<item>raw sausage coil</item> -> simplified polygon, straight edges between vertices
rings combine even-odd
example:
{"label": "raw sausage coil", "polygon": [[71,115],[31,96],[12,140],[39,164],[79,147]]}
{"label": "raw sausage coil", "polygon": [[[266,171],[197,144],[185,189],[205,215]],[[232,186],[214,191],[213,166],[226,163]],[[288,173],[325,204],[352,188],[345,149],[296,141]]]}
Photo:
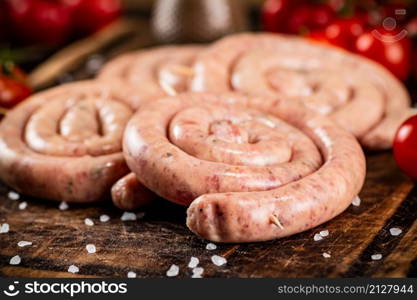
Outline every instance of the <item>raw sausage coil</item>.
{"label": "raw sausage coil", "polygon": [[114,59],[105,65],[98,76],[98,80],[105,82],[120,93],[132,108],[137,109],[144,103],[156,96],[173,95],[187,90],[193,74],[191,66],[197,53],[201,50],[200,46],[173,46],[161,47],[148,50],[143,50],[122,55]]}
{"label": "raw sausage coil", "polygon": [[124,159],[121,146],[123,132],[126,124],[133,112],[113,91],[96,82],[87,81],[64,85],[36,94],[9,112],[0,125],[0,178],[9,185],[18,191],[33,196],[57,201],[78,202],[92,202],[101,200],[109,196],[111,186],[121,177],[129,173]]}
{"label": "raw sausage coil", "polygon": [[205,93],[186,93],[153,101],[136,112],[127,125],[123,141],[123,148],[128,166],[137,176],[140,182],[163,198],[184,205],[190,205],[187,212],[187,224],[192,231],[206,239],[224,242],[239,242],[260,241],[286,236],[309,229],[330,219],[343,211],[357,194],[362,186],[365,174],[365,161],[363,152],[353,136],[325,117],[307,109],[297,101],[283,101],[278,98],[248,97],[232,93],[217,94]]}
{"label": "raw sausage coil", "polygon": [[274,34],[240,34],[222,39],[200,53],[196,59],[192,87],[193,91],[212,91],[216,92],[237,91],[251,95],[277,95],[289,98],[299,98],[310,108],[329,116],[359,139],[362,145],[370,149],[383,149],[390,148],[397,128],[408,116],[416,112],[410,111],[410,100],[404,86],[388,71],[381,66],[365,58],[299,38]]}

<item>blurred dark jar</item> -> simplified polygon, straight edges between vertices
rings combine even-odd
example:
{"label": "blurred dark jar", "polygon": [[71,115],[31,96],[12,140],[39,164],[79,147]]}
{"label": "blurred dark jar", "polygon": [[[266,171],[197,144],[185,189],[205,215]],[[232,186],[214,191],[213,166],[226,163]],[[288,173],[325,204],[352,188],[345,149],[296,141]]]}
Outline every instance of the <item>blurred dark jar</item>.
{"label": "blurred dark jar", "polygon": [[238,0],[158,0],[154,6],[152,21],[152,28],[154,36],[158,42],[169,43],[174,42],[178,43],[187,42],[207,42],[212,41],[227,34],[243,31],[248,28],[248,11],[244,1]]}

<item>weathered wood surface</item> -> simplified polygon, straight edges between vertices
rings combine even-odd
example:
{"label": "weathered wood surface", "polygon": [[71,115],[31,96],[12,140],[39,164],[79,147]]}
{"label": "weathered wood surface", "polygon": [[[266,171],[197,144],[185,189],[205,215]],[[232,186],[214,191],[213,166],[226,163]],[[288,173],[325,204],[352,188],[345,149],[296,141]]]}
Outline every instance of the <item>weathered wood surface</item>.
{"label": "weathered wood surface", "polygon": [[[119,219],[122,213],[108,203],[100,205],[71,205],[67,211],[58,210],[58,204],[24,197],[16,201],[7,199],[8,188],[0,184],[0,223],[10,223],[10,232],[0,234],[0,276],[67,277],[71,276],[94,277],[125,277],[129,271],[135,271],[139,277],[163,277],[171,264],[180,265],[180,277],[190,276],[191,272],[187,265],[191,256],[197,256],[205,270],[204,277],[306,277],[407,276],[417,276],[417,190],[411,181],[401,174],[389,153],[368,155],[368,172],[365,185],[360,195],[363,203],[358,207],[352,206],[339,216],[317,228],[288,238],[262,243],[219,245],[213,252],[205,249],[206,242],[193,235],[185,226],[185,209],[162,200],[147,209],[143,218],[136,221],[123,222]],[[219,268],[211,263],[210,258],[214,253],[227,257],[227,265]],[[314,234],[328,228],[330,235],[317,243],[313,239]],[[17,266],[8,265],[13,255],[20,255],[23,261]],[[396,226],[402,229],[402,235],[395,237],[390,235],[389,228]],[[71,263],[80,267],[80,272],[75,275],[66,272]],[[84,247],[90,243],[96,245],[97,253],[89,255]],[[101,214],[108,214],[112,220],[102,224],[98,219]],[[16,245],[21,240],[31,241],[34,245],[21,248]],[[384,256],[380,261],[371,261],[371,254],[380,253]],[[20,201],[28,201],[28,207],[24,210],[18,210]],[[84,225],[84,218],[94,219],[95,226]],[[322,252],[330,252],[331,258],[323,258]]]}

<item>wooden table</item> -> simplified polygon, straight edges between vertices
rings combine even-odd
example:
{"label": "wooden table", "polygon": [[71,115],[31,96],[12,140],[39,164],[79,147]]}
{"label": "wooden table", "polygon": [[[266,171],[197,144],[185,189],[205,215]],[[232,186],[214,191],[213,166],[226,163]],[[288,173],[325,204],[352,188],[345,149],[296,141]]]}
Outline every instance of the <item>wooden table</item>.
{"label": "wooden table", "polygon": [[[125,277],[129,271],[135,271],[139,277],[163,277],[172,263],[180,266],[180,276],[189,277],[191,273],[187,266],[191,256],[197,256],[205,270],[204,277],[340,277],[373,276],[377,277],[394,276],[417,276],[417,188],[397,168],[390,153],[367,154],[368,171],[365,185],[360,195],[363,203],[358,207],[351,207],[331,221],[317,228],[288,238],[262,243],[226,245],[219,245],[215,251],[205,250],[206,242],[193,235],[185,225],[185,209],[161,200],[146,210],[145,216],[137,221],[123,222],[119,218],[123,214],[109,203],[98,205],[71,205],[67,211],[58,210],[58,204],[24,197],[17,201],[7,199],[8,188],[0,183],[0,223],[9,223],[10,231],[0,235],[0,276],[39,276],[56,277],[83,276]],[[82,79],[92,75],[84,70],[83,61],[92,49],[107,58],[127,50],[151,44],[146,25],[138,25],[136,33],[130,22],[128,25],[117,25],[95,41],[85,40],[53,58],[51,64],[44,65],[35,72],[31,79],[41,85],[49,85],[55,73],[70,72],[71,78]],[[217,267],[211,263],[210,258],[214,253],[227,257],[227,266]],[[316,243],[313,239],[314,234],[327,228],[331,235]],[[9,259],[17,254],[23,259],[19,266],[9,266]],[[401,236],[391,236],[388,230],[392,227],[402,228]],[[96,245],[97,253],[88,255],[85,246],[90,243]],[[98,219],[101,214],[108,214],[112,220],[102,224]],[[21,248],[16,245],[21,240],[31,241],[34,245]],[[81,270],[75,275],[67,272],[68,267],[73,264]],[[371,254],[381,253],[384,257],[378,261],[371,260]],[[28,201],[28,207],[24,210],[19,210],[18,206],[21,201]],[[95,226],[89,226],[84,224],[85,217],[93,219]],[[331,258],[323,258],[323,251],[331,254]],[[77,67],[68,71],[68,67]]]}
{"label": "wooden table", "polygon": [[[16,201],[7,199],[8,188],[0,184],[0,223],[9,223],[10,231],[0,235],[0,276],[62,277],[75,276],[125,277],[129,271],[135,271],[139,277],[163,277],[172,263],[180,266],[180,277],[186,277],[192,275],[187,265],[192,255],[199,258],[206,277],[342,277],[373,276],[378,277],[417,276],[417,189],[397,168],[390,153],[368,155],[368,171],[365,185],[360,195],[362,202],[359,207],[351,206],[342,214],[329,222],[309,231],[284,239],[261,243],[219,245],[215,251],[205,250],[206,242],[193,235],[185,225],[185,209],[162,200],[145,210],[145,216],[135,221],[120,221],[121,213],[109,203],[98,205],[71,205],[67,211],[58,210],[58,204],[24,197]],[[227,257],[227,265],[219,268],[211,263],[210,258],[214,253]],[[320,241],[313,241],[314,234],[324,229],[329,229],[329,236]],[[23,259],[19,266],[9,266],[9,259],[17,254]],[[400,236],[391,236],[389,230],[392,226],[403,230]],[[94,254],[87,254],[86,244],[94,244],[98,251]],[[21,248],[16,245],[21,240],[31,241],[34,245]],[[68,267],[73,264],[81,270],[75,275],[67,272]],[[103,223],[99,221],[100,214],[108,214],[111,218],[109,222]],[[91,218],[96,225],[90,227],[84,224],[84,218]],[[28,201],[28,208],[20,211],[18,207],[21,201]],[[382,260],[372,261],[371,254],[382,253]],[[322,252],[331,254],[330,258],[323,258]]]}

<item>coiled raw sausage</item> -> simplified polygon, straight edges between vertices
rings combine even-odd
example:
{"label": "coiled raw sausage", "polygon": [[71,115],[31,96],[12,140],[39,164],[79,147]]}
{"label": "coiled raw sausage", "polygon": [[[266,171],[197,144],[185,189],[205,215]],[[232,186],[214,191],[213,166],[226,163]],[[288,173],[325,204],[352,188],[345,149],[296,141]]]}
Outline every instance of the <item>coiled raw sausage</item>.
{"label": "coiled raw sausage", "polygon": [[[123,100],[132,108],[137,109],[146,102],[151,100],[158,96],[169,95],[173,95],[187,90],[194,72],[191,67],[195,57],[202,47],[189,45],[187,46],[169,46],[131,52],[117,57],[106,64],[99,73],[98,80],[116,90]],[[131,210],[150,203],[154,199],[153,194],[138,182],[136,182],[134,174],[130,174],[119,180],[112,188],[112,195],[113,203],[118,207],[125,210]]]}
{"label": "coiled raw sausage", "polygon": [[404,86],[388,71],[381,66],[365,58],[299,38],[274,34],[240,34],[224,38],[208,47],[197,56],[194,67],[194,75],[192,85],[193,91],[238,91],[251,95],[278,95],[288,98],[301,98],[305,105],[321,113],[328,115],[346,129],[353,133],[365,147],[372,149],[383,149],[391,147],[396,130],[403,120],[415,112],[410,110],[410,100]]}
{"label": "coiled raw sausage", "polygon": [[225,242],[242,242],[266,240],[289,235],[311,228],[328,220],[343,211],[360,190],[365,176],[365,161],[363,152],[353,136],[325,117],[306,109],[297,101],[284,101],[278,98],[248,97],[236,94],[186,93],[171,97],[167,97],[148,103],[133,116],[127,125],[124,136],[124,152],[128,166],[145,186],[164,198],[183,205],[190,205],[187,212],[187,224],[192,231],[209,240]]}
{"label": "coiled raw sausage", "polygon": [[193,71],[191,67],[195,57],[202,47],[189,45],[190,46],[170,46],[155,48],[148,50],[143,50],[122,55],[112,60],[104,66],[97,79],[105,82],[120,93],[130,106],[136,109],[142,104],[156,96],[171,95],[188,90],[189,83],[193,75]]}
{"label": "coiled raw sausage", "polygon": [[127,122],[133,113],[132,109],[121,101],[119,97],[110,89],[98,83],[89,81],[63,85],[34,95],[9,112],[0,125],[0,178],[17,191],[37,197],[58,201],[77,202],[92,202],[102,200],[108,196],[112,185],[121,177],[129,172],[121,151],[122,136]]}

